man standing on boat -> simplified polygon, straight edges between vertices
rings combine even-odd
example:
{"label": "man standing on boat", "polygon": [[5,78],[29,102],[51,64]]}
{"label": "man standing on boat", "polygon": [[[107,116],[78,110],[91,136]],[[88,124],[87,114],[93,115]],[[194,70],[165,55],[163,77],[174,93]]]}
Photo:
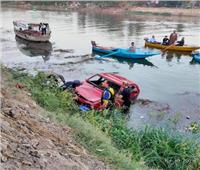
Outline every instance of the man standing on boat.
{"label": "man standing on boat", "polygon": [[39,31],[41,31],[42,23],[40,23],[39,26]]}
{"label": "man standing on boat", "polygon": [[176,30],[174,30],[172,34],[171,32],[170,39],[170,45],[175,44],[175,43],[177,40],[178,36],[176,32]]}
{"label": "man standing on boat", "polygon": [[45,34],[46,34],[46,25],[44,24],[43,23],[41,29],[42,27],[42,35]]}

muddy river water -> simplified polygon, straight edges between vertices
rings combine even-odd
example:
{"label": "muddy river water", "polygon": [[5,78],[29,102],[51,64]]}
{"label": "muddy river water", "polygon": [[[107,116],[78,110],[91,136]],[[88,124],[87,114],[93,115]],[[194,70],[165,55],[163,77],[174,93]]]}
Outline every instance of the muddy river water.
{"label": "muddy river water", "polygon": [[[157,40],[161,40],[164,35],[168,35],[176,28],[180,38],[185,36],[186,44],[195,45],[200,45],[200,27],[198,18],[165,17],[147,16],[114,16],[102,14],[73,12],[57,12],[10,9],[5,8],[0,11],[2,25],[0,29],[2,49],[1,56],[1,62],[5,65],[12,68],[16,67],[25,69],[31,73],[41,70],[45,71],[50,70],[63,75],[68,80],[78,79],[82,80],[96,73],[103,72],[115,72],[134,81],[140,86],[141,92],[136,103],[131,106],[129,117],[128,125],[132,127],[139,127],[147,124],[173,126],[180,130],[185,129],[191,122],[196,121],[200,122],[200,64],[193,62],[191,56],[187,54],[173,53],[167,53],[148,58],[144,60],[135,61],[131,60],[116,60],[111,62],[92,59],[90,41],[94,40],[99,44],[106,46],[122,47],[127,48],[132,40],[138,48],[144,48],[144,38],[155,35]],[[14,20],[24,20],[32,22],[39,22],[44,21],[49,23],[52,32],[52,36],[49,43],[45,44],[37,44],[24,41],[15,37],[12,22]]]}

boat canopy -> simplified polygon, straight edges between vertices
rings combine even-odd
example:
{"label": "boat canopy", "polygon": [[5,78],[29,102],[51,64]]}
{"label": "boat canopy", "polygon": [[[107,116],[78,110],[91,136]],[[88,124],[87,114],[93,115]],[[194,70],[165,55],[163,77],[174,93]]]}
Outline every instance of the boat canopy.
{"label": "boat canopy", "polygon": [[[30,23],[23,21],[14,21],[13,24],[15,29],[18,30],[29,30],[30,26],[32,30],[39,30],[39,27],[40,23]],[[50,24],[46,23],[43,22],[42,24],[46,25],[49,31],[49,25]]]}
{"label": "boat canopy", "polygon": [[14,21],[13,23],[16,29],[17,28],[22,28],[23,30],[28,29],[28,23],[21,22],[17,21]]}

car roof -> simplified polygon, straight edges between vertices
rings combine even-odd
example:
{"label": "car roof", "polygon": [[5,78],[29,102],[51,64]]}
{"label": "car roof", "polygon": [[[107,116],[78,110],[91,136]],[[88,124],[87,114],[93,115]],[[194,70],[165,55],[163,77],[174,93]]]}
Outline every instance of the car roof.
{"label": "car roof", "polygon": [[123,85],[121,84],[125,81],[129,84],[136,84],[134,82],[123,77],[117,74],[111,73],[100,73],[99,75],[111,81],[117,83],[115,84]]}

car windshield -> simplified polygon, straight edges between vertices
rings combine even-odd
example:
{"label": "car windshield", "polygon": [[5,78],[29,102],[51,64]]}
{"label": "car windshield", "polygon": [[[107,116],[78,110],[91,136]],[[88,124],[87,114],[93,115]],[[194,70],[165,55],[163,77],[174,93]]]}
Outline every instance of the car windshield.
{"label": "car windshield", "polygon": [[119,91],[120,87],[117,83],[116,85],[115,83],[108,80],[103,77],[100,76],[100,75],[96,75],[92,77],[87,80],[87,82],[93,85],[98,88],[102,89],[102,90],[105,88],[101,85],[103,85],[103,82],[108,81],[110,87],[112,87],[116,92]]}
{"label": "car windshield", "polygon": [[98,75],[96,75],[92,77],[87,80],[87,82],[95,86],[96,87],[101,88],[99,89],[103,89],[102,84],[106,79]]}

